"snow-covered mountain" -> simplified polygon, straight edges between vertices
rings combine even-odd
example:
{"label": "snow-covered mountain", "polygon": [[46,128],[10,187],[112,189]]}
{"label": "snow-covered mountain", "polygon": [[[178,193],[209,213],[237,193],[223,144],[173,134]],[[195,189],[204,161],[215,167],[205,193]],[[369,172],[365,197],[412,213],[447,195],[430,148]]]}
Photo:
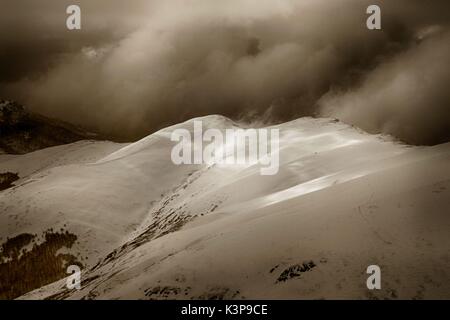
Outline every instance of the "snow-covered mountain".
{"label": "snow-covered mountain", "polygon": [[[265,176],[260,174],[259,166],[174,165],[170,160],[171,150],[175,143],[170,140],[172,130],[182,127],[192,131],[193,120],[161,130],[133,144],[87,141],[44,149],[23,155],[0,155],[0,172],[17,172],[20,178],[13,187],[0,192],[0,238],[4,244],[2,261],[12,269],[20,264],[20,258],[33,260],[42,248],[53,253],[48,259],[59,258],[51,263],[67,263],[68,259],[83,265],[81,290],[68,290],[64,278],[23,295],[22,299],[62,298],[73,299],[96,299],[277,298],[450,298],[450,196],[450,143],[429,147],[414,147],[401,144],[386,136],[368,134],[332,119],[302,118],[272,127],[280,129],[280,169],[277,175]],[[382,289],[371,291],[366,288],[367,266],[380,265],[382,276]],[[237,127],[235,122],[220,116],[208,116],[200,119],[206,127],[223,129]],[[26,269],[30,277],[41,272],[38,264]],[[52,278],[47,272],[37,287],[63,277]],[[56,234],[59,240],[49,237]]]}

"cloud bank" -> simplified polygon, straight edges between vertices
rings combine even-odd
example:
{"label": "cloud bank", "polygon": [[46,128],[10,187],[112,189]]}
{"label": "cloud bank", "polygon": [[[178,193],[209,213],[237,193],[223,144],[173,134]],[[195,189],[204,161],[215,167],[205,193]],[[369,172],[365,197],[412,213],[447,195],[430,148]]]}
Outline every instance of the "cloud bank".
{"label": "cloud bank", "polygon": [[[22,102],[35,111],[125,139],[136,139],[160,128],[195,116],[221,114],[234,118],[263,116],[272,121],[283,121],[306,115],[335,117],[369,131],[388,133],[410,143],[431,144],[448,141],[450,122],[449,101],[450,3],[444,0],[429,2],[414,0],[383,1],[347,0],[334,1],[316,0],[245,0],[213,1],[203,0],[137,1],[76,1],[82,8],[82,31],[70,32],[65,29],[65,7],[74,2],[44,0],[29,7],[29,1],[19,0],[8,5],[2,20],[6,25],[0,33],[1,48],[0,55],[0,96]],[[382,9],[382,31],[371,31],[366,28],[366,7],[377,3]]]}

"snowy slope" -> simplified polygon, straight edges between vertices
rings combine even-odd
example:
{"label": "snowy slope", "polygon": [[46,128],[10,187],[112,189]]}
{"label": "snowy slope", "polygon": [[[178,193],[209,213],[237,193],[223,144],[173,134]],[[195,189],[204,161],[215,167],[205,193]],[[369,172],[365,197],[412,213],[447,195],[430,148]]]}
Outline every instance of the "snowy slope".
{"label": "snowy slope", "polygon": [[[40,233],[51,227],[58,229],[63,225],[80,239],[71,250],[86,258],[81,291],[68,291],[63,280],[29,293],[21,298],[137,298],[141,299],[192,298],[449,298],[450,286],[449,192],[450,184],[450,144],[428,147],[411,147],[397,143],[386,137],[367,134],[347,125],[328,119],[302,118],[273,127],[280,129],[280,172],[274,176],[261,176],[258,165],[238,166],[174,165],[170,160],[172,130],[181,127],[192,130],[193,120],[160,131],[133,144],[121,145],[105,142],[84,142],[47,149],[21,156],[0,155],[0,171],[18,171],[21,178],[14,188],[0,192],[0,234],[2,238],[26,232]],[[366,289],[366,267],[372,264],[380,265],[382,272],[382,290],[375,292]],[[237,125],[219,115],[200,118],[207,127],[226,129]]]}

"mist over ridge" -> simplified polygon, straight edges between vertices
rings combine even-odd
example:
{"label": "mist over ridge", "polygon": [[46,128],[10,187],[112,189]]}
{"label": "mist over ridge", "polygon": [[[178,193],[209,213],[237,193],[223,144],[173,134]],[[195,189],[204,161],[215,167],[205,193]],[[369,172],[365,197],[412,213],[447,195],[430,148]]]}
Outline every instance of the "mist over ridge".
{"label": "mist over ridge", "polygon": [[[199,0],[179,1],[130,1],[125,5],[119,1],[77,1],[82,9],[83,29],[72,33],[65,29],[65,7],[72,2],[47,0],[36,3],[20,0],[6,4],[6,9],[0,13],[4,27],[0,29],[0,97],[17,100],[37,112],[124,139],[137,139],[165,126],[197,116],[212,114],[222,114],[235,119],[260,117],[273,122],[290,120],[305,115],[335,117],[368,131],[391,134],[407,142],[417,144],[433,144],[448,141],[450,122],[449,100],[450,8],[448,1],[438,0],[430,4],[419,0],[383,1],[342,0],[338,1],[300,1],[239,0],[223,2]],[[365,9],[370,4],[378,4],[382,9],[382,31],[367,31]]]}

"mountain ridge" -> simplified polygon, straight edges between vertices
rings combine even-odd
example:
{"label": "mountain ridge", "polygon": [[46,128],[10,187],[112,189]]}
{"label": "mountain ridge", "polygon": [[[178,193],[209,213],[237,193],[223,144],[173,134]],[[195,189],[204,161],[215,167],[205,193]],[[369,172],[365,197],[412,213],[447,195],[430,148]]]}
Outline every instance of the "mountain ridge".
{"label": "mountain ridge", "polygon": [[89,139],[96,140],[105,139],[101,135],[88,132],[77,126],[58,120],[49,118],[42,115],[31,112],[17,102],[5,100],[0,100],[0,148],[4,153],[13,154],[24,154],[49,147],[76,142],[77,141]]}
{"label": "mountain ridge", "polygon": [[[448,236],[449,218],[442,209],[448,206],[448,193],[450,189],[449,143],[431,147],[415,147],[402,144],[389,137],[368,134],[333,119],[303,118],[270,127],[280,129],[280,172],[274,176],[260,176],[258,165],[242,166],[187,165],[176,166],[170,162],[170,151],[174,144],[169,137],[175,128],[190,128],[197,118],[159,131],[135,143],[127,144],[87,141],[46,149],[22,156],[0,156],[0,168],[23,172],[16,186],[0,193],[0,237],[11,236],[26,232],[39,234],[51,226],[57,230],[62,227],[80,239],[69,251],[75,256],[83,256],[82,289],[78,291],[67,290],[63,279],[26,294],[20,299],[102,299],[269,298],[408,298],[445,297],[448,291]],[[365,268],[374,262],[386,270],[383,291],[372,293],[365,289]],[[221,116],[200,117],[207,127],[231,128],[237,124]],[[31,171],[28,165],[59,157],[57,162]],[[405,260],[411,263],[410,269],[400,271]],[[17,212],[15,219],[10,212]]]}

